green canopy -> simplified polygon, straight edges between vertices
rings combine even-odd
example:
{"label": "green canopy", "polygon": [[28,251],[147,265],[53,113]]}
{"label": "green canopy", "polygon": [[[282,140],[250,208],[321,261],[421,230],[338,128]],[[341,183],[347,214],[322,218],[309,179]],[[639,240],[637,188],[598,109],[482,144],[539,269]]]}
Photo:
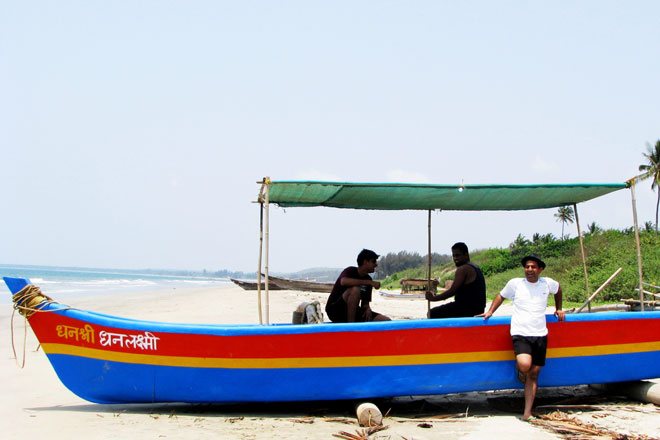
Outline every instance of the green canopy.
{"label": "green canopy", "polygon": [[547,184],[525,185],[496,184],[480,185],[445,185],[423,184],[328,182],[313,181],[268,181],[269,201],[283,207],[307,207],[320,206],[340,208],[389,210],[521,210],[551,208],[583,202],[627,187],[627,183],[591,184]]}

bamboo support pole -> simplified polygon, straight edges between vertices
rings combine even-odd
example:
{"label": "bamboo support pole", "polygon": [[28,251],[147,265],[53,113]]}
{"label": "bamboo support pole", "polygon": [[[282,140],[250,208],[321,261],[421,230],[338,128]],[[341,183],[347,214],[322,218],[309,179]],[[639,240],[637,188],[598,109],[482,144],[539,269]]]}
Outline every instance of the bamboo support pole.
{"label": "bamboo support pole", "polygon": [[[428,270],[427,275],[428,282],[427,287],[430,292],[431,289],[431,277],[432,267],[431,244],[431,210],[428,210]],[[430,300],[427,300],[427,312],[431,311],[430,310]]]}
{"label": "bamboo support pole", "polygon": [[[660,294],[653,293],[649,291],[644,290],[643,293],[649,296],[660,298]],[[636,288],[635,290],[637,290]]]}
{"label": "bamboo support pole", "polygon": [[649,286],[647,287],[652,287],[656,289],[660,289],[660,287],[653,284],[648,283],[644,282],[642,282],[642,285]]}
{"label": "bamboo support pole", "polygon": [[634,187],[635,185],[635,179],[631,179],[629,182],[631,191],[632,203],[634,226],[637,253],[638,265],[639,287],[640,297],[641,311],[644,311],[644,303],[643,284],[642,261],[641,248],[639,236],[638,222],[637,219],[636,200]]}
{"label": "bamboo support pole", "polygon": [[270,180],[267,176],[264,180],[265,182],[265,264],[264,268],[265,278],[265,295],[266,325],[269,325],[269,188]]}
{"label": "bamboo support pole", "polygon": [[599,293],[622,271],[622,270],[621,266],[617,271],[606,280],[589,298],[582,306],[577,309],[575,313],[580,313],[598,294]]}
{"label": "bamboo support pole", "polygon": [[[597,312],[612,311],[630,311],[632,306],[625,304],[605,304],[607,305],[591,306],[591,312],[593,313]],[[566,313],[576,313],[576,309],[574,308],[566,311]]]}
{"label": "bamboo support pole", "polygon": [[[577,207],[577,204],[573,204],[574,211],[576,223],[580,246],[584,273],[585,281],[586,296],[588,297],[590,296],[590,292],[588,276],[586,261],[586,256],[584,247],[583,238],[581,232]],[[589,302],[588,307],[590,313],[591,311],[591,305]]]}
{"label": "bamboo support pole", "polygon": [[259,257],[258,261],[257,282],[258,308],[259,325],[263,325],[262,308],[261,278],[262,268],[262,263],[263,241],[263,222],[264,208],[263,203],[260,203],[260,224],[259,247]]}

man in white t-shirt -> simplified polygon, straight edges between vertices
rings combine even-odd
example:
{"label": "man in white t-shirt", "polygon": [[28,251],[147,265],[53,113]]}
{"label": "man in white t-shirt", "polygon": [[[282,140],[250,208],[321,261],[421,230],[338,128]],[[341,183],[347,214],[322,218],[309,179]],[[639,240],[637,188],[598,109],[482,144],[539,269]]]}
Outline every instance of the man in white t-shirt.
{"label": "man in white t-shirt", "polygon": [[529,420],[532,416],[531,411],[537,389],[538,377],[541,367],[545,365],[548,331],[546,325],[545,311],[549,294],[553,294],[556,308],[554,314],[560,322],[565,319],[565,314],[562,308],[562,292],[560,284],[553,279],[540,276],[546,264],[536,255],[532,254],[521,259],[525,274],[525,278],[517,278],[511,279],[494,299],[489,309],[485,314],[477,315],[488,319],[502,303],[506,299],[513,300],[513,309],[510,332],[516,357],[516,365],[519,380],[525,383],[524,395],[525,399],[525,405],[523,420]]}

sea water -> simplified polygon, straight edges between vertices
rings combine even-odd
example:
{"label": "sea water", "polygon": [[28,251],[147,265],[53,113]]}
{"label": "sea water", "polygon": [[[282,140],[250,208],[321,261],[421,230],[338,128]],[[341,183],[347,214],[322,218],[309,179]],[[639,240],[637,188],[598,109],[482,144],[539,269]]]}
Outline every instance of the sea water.
{"label": "sea water", "polygon": [[[115,294],[141,291],[196,287],[232,286],[230,279],[206,276],[178,275],[159,273],[155,271],[132,271],[112,269],[103,269],[39,266],[9,265],[0,265],[0,277],[10,277],[27,278],[35,285],[39,287],[44,294],[61,299],[68,297],[110,293]],[[0,282],[0,303],[7,303],[11,301],[11,295],[4,282]]]}

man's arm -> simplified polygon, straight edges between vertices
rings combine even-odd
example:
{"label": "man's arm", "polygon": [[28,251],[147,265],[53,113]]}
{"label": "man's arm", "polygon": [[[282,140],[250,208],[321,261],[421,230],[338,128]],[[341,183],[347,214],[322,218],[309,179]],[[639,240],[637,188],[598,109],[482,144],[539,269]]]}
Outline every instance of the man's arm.
{"label": "man's arm", "polygon": [[502,303],[503,303],[504,299],[499,292],[492,302],[490,307],[488,311],[484,313],[475,316],[478,317],[484,317],[484,319],[486,319],[490,318],[497,309]]}
{"label": "man's arm", "polygon": [[557,293],[554,294],[555,306],[556,310],[554,314],[558,319],[560,321],[564,321],[565,317],[565,313],[562,309],[562,290],[560,285],[559,285]]}
{"label": "man's arm", "polygon": [[468,263],[457,268],[454,280],[450,288],[440,294],[436,295],[429,291],[426,292],[425,296],[427,300],[435,302],[444,300],[454,296],[459,288],[463,285],[474,270]]}
{"label": "man's arm", "polygon": [[[340,285],[347,287],[358,287],[364,285],[370,286],[377,289],[380,288],[380,282],[368,279],[359,279],[347,277],[343,277],[340,281]],[[363,298],[361,298],[359,307],[363,312],[366,318],[369,319],[371,318],[371,310],[369,305],[370,301]]]}
{"label": "man's arm", "polygon": [[363,279],[358,279],[346,277],[340,279],[340,285],[347,287],[351,287],[365,285],[372,286],[373,288],[380,289],[380,282],[371,280]]}

